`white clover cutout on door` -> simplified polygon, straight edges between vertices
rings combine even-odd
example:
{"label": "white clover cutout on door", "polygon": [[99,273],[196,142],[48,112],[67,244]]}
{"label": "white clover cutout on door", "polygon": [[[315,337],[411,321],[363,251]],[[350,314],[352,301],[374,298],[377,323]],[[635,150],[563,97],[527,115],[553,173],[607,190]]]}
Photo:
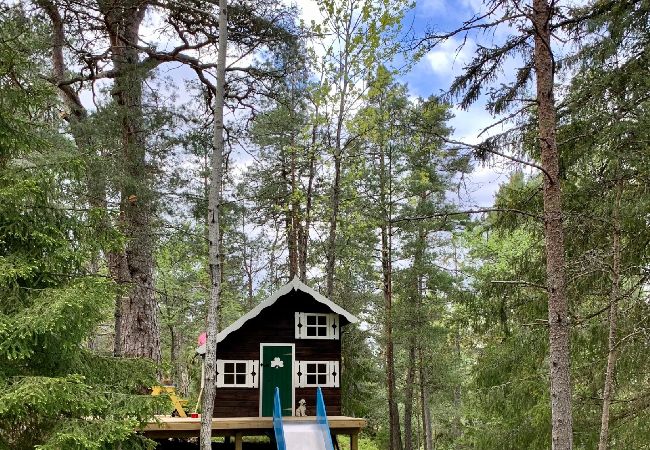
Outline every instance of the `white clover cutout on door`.
{"label": "white clover cutout on door", "polygon": [[280,368],[284,367],[284,362],[278,357],[276,357],[270,362],[271,368]]}

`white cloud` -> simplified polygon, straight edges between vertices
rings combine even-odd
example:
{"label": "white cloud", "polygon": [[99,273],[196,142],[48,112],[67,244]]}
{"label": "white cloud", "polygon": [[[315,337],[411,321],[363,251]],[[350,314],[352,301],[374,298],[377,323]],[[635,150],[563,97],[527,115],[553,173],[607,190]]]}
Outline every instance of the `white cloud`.
{"label": "white cloud", "polygon": [[[453,107],[452,112],[455,116],[450,120],[450,124],[454,129],[454,138],[470,144],[477,144],[486,138],[490,134],[479,136],[479,133],[488,126],[494,123],[495,119],[485,108],[484,104],[482,102],[474,104],[465,110],[458,107]],[[497,127],[492,130],[492,134],[502,130]]]}
{"label": "white cloud", "polygon": [[469,62],[475,49],[475,44],[473,40],[469,39],[462,41],[456,38],[448,38],[424,56],[431,70],[438,76],[448,77],[460,71],[465,64]]}
{"label": "white cloud", "polygon": [[462,185],[459,195],[459,204],[465,207],[488,207],[494,204],[494,198],[501,185],[508,181],[511,171],[511,167],[503,167],[498,163],[493,162],[484,164],[480,163],[475,167],[474,171],[466,176]]}
{"label": "white cloud", "polygon": [[306,24],[310,24],[313,20],[317,24],[322,22],[323,18],[319,6],[315,0],[300,0],[297,4],[300,10],[300,17]]}

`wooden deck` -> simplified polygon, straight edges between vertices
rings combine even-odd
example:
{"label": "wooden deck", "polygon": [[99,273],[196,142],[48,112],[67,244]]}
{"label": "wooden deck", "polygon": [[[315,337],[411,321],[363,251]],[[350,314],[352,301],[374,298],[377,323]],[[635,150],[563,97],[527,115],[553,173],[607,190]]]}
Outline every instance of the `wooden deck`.
{"label": "wooden deck", "polygon": [[[240,418],[212,418],[212,424],[213,436],[230,436],[235,438],[235,450],[241,450],[242,436],[258,436],[272,433],[273,429],[272,417],[242,417]],[[141,432],[146,436],[152,439],[183,438],[198,437],[200,428],[200,418],[184,418],[165,416],[157,416],[155,421],[148,423]],[[350,435],[351,450],[358,450],[358,433],[368,424],[365,419],[342,416],[328,416],[329,425],[333,435]],[[284,422],[314,421],[316,417],[283,417]]]}

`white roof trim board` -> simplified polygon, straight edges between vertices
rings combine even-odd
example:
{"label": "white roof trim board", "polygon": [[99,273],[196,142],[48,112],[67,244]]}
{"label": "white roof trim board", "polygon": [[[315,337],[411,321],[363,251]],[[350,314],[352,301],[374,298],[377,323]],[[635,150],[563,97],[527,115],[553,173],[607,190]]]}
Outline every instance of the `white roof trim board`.
{"label": "white roof trim board", "polygon": [[[231,333],[239,329],[249,320],[259,315],[263,309],[274,304],[279,298],[289,293],[293,290],[301,291],[311,296],[317,301],[327,306],[334,312],[344,317],[351,323],[357,323],[359,319],[299,280],[296,276],[287,284],[282,287],[261,303],[220,332],[217,336],[217,342],[221,342]],[[197,354],[205,354],[205,343],[196,349]]]}

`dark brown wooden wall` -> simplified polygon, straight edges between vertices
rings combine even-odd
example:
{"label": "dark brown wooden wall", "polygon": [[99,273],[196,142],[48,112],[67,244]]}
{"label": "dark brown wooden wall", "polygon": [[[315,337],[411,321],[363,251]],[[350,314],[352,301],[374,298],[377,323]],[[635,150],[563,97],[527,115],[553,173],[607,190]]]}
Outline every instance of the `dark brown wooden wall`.
{"label": "dark brown wooden wall", "polygon": [[[295,312],[331,313],[330,309],[302,291],[293,291],[280,298],[272,305],[263,310],[259,315],[245,323],[240,329],[233,332],[217,345],[217,359],[234,360],[260,360],[260,343],[278,343],[295,344],[296,360],[308,360],[339,361],[340,368],[341,340],[333,340],[295,339]],[[259,417],[259,388],[218,388],[216,392],[214,417]],[[322,388],[328,415],[341,415],[341,399],[340,388]],[[307,401],[308,415],[315,415],[316,388],[297,388],[295,393],[296,409],[298,401],[303,398]]]}

